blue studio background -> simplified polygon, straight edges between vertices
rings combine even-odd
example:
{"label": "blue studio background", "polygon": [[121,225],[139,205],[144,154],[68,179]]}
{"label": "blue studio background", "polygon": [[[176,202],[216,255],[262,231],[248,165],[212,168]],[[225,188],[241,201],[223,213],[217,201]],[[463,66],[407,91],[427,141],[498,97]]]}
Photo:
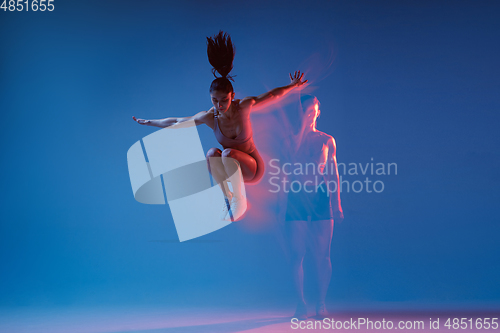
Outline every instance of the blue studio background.
{"label": "blue studio background", "polygon": [[[234,66],[236,98],[259,94],[289,83],[288,73],[300,69],[312,54],[326,55],[333,48],[335,56],[329,75],[314,83],[322,112],[317,129],[335,136],[339,163],[398,163],[397,175],[374,177],[385,184],[383,193],[342,193],[345,221],[335,227],[332,249],[333,275],[327,300],[338,303],[407,302],[422,307],[433,306],[497,304],[500,298],[499,244],[499,141],[498,137],[500,76],[498,60],[500,33],[499,3],[486,1],[259,1],[255,2],[153,1],[55,1],[55,12],[0,12],[0,95],[2,154],[0,302],[2,306],[135,303],[256,305],[294,301],[285,255],[270,228],[250,228],[248,220],[195,240],[179,244],[168,205],[143,205],[134,200],[128,174],[126,152],[133,143],[158,129],[136,124],[131,116],[150,119],[191,115],[212,106],[207,90],[213,78],[206,54],[206,38],[222,30],[230,33],[237,48]],[[209,128],[199,128],[205,150],[217,144]]]}

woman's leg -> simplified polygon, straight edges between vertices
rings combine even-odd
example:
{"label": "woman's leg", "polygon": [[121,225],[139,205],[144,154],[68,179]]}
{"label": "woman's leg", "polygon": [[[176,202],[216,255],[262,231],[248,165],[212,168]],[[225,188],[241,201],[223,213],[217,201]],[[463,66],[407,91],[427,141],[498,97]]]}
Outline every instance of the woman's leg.
{"label": "woman's leg", "polygon": [[232,198],[232,194],[229,189],[227,183],[228,176],[225,170],[224,166],[222,162],[222,153],[220,149],[215,148],[211,148],[206,154],[208,168],[213,177],[220,187],[225,197],[227,197],[230,201]]}
{"label": "woman's leg", "polygon": [[294,317],[301,319],[307,317],[307,310],[303,292],[304,288],[303,277],[304,279],[303,260],[306,252],[307,228],[307,221],[285,221],[287,233],[287,236],[290,252],[292,276],[293,280],[295,293],[297,298],[297,308]]}
{"label": "woman's leg", "polygon": [[318,301],[318,306],[324,306],[327,292],[331,277],[332,269],[330,254],[331,244],[333,232],[333,220],[319,220],[317,221],[311,221],[309,227],[311,234],[311,245],[317,268],[319,296]]}
{"label": "woman's leg", "polygon": [[[233,195],[237,198],[241,198],[243,195],[241,189],[241,185],[242,181],[250,180],[254,178],[257,170],[257,162],[253,157],[246,153],[232,148],[227,148],[222,153],[222,163],[224,167],[225,172],[231,180],[231,184],[233,188]],[[239,174],[237,171],[239,165],[243,179],[239,178]]]}

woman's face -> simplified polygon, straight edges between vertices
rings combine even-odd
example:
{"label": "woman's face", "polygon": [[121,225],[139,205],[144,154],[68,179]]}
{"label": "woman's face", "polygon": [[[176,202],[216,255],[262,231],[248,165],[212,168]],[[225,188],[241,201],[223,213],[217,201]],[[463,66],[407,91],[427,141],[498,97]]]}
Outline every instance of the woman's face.
{"label": "woman's face", "polygon": [[316,100],[312,103],[308,104],[305,114],[304,121],[309,124],[311,124],[315,122],[319,116],[320,114],[319,106],[319,102]]}
{"label": "woman's face", "polygon": [[210,94],[212,102],[215,108],[219,113],[223,113],[227,111],[229,108],[231,104],[231,102],[234,96],[234,92],[230,93],[232,92],[227,93],[220,91],[214,91],[210,93]]}

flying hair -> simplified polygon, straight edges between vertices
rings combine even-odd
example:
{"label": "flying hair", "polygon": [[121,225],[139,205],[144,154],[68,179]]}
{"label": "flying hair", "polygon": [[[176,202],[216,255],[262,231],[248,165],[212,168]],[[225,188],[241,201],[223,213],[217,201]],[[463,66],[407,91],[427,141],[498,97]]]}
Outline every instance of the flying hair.
{"label": "flying hair", "polygon": [[[228,75],[233,68],[233,62],[235,54],[235,48],[232,42],[229,34],[220,30],[218,34],[212,37],[207,37],[207,53],[209,62],[213,66],[212,71],[213,75],[217,78],[211,83],[210,92],[216,90],[228,92],[232,92],[234,91],[230,80],[234,82],[233,76]],[[218,72],[222,77],[217,77],[216,72]]]}

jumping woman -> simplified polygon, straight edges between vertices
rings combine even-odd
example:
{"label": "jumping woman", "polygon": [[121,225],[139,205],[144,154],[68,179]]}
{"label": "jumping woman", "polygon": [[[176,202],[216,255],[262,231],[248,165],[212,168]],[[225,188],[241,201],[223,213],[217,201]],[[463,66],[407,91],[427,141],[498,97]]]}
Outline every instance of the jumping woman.
{"label": "jumping woman", "polygon": [[[276,88],[256,97],[249,97],[234,100],[235,93],[230,80],[235,81],[229,74],[233,67],[235,48],[228,34],[221,31],[213,37],[207,37],[207,48],[208,60],[213,67],[212,72],[216,78],[212,81],[209,91],[213,106],[207,111],[202,111],[190,117],[173,117],[162,119],[149,120],[132,118],[140,124],[159,127],[168,127],[188,121],[194,121],[195,125],[206,124],[213,130],[216,138],[224,149],[211,148],[206,155],[208,168],[213,177],[219,185],[224,195],[225,202],[221,214],[221,219],[228,220],[238,220],[242,218],[246,208],[246,200],[242,194],[241,183],[257,183],[263,176],[265,163],[259,154],[253,140],[253,134],[250,119],[250,114],[254,106],[260,106],[280,98],[296,87],[303,85],[308,80],[302,81],[304,74],[296,71],[294,75],[290,74],[291,81],[288,85]],[[239,175],[238,165],[241,171],[242,179],[234,175]],[[232,192],[227,185],[231,182]],[[221,76],[217,78],[216,73],[217,71]]]}

